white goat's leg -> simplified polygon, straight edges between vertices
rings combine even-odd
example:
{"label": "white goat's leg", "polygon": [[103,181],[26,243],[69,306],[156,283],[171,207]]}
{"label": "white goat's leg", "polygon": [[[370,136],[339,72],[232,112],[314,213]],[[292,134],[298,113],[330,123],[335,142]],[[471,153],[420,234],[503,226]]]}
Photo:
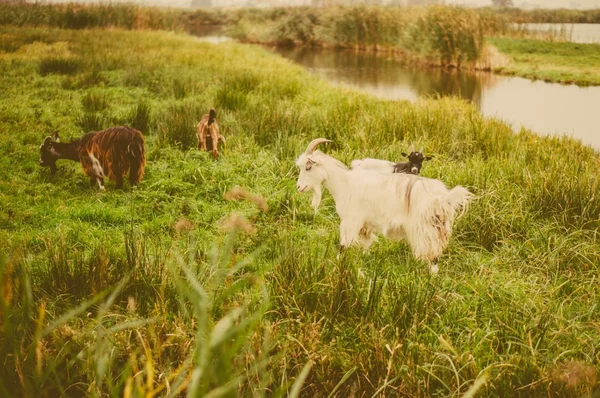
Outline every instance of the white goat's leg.
{"label": "white goat's leg", "polygon": [[[354,242],[359,239],[359,235],[360,231],[363,226],[364,222],[362,220],[348,219],[342,219],[340,225],[340,252],[351,245]],[[338,255],[339,258],[339,252]]]}
{"label": "white goat's leg", "polygon": [[318,186],[313,189],[313,195],[312,199],[311,204],[314,210],[314,214],[316,215],[318,211],[318,208],[320,204],[322,196],[322,191],[320,186]]}
{"label": "white goat's leg", "polygon": [[361,245],[365,251],[368,251],[373,242],[377,239],[376,235],[369,231],[364,235],[360,235],[360,241]]}
{"label": "white goat's leg", "polygon": [[433,275],[437,275],[439,271],[439,268],[437,263],[434,263],[430,264],[430,273]]}

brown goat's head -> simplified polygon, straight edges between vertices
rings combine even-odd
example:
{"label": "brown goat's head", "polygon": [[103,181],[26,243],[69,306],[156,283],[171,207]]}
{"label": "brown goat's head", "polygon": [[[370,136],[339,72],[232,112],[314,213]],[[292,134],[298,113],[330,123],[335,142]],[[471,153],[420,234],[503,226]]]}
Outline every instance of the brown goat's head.
{"label": "brown goat's head", "polygon": [[45,167],[50,167],[52,175],[57,171],[56,162],[60,157],[60,156],[54,147],[54,144],[60,142],[60,138],[57,131],[55,131],[46,137],[44,141],[40,147],[40,157],[39,162],[40,166]]}

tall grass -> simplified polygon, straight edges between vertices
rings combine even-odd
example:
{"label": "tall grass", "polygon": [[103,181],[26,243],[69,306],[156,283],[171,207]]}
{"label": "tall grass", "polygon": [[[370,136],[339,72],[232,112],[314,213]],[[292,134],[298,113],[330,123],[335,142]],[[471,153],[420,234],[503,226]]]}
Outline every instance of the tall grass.
{"label": "tall grass", "polygon": [[76,59],[61,57],[49,57],[41,60],[39,70],[39,71],[42,76],[55,73],[68,75],[77,73],[81,68],[81,64]]}
{"label": "tall grass", "polygon": [[150,29],[183,30],[182,11],[139,6],[128,4],[89,4],[85,5],[76,3],[56,4],[38,2],[30,3],[20,2],[3,2],[0,6],[0,25],[33,26],[53,26],[68,29],[87,29],[97,27],[116,27],[124,29]]}
{"label": "tall grass", "polygon": [[[2,27],[0,37],[12,37],[14,51],[0,56],[0,84],[6,94],[0,98],[0,129],[11,132],[0,136],[0,174],[0,343],[0,395],[131,395],[324,396],[462,396],[476,390],[484,396],[592,396],[597,395],[600,347],[598,270],[600,247],[598,236],[600,163],[596,151],[568,138],[539,137],[527,131],[516,134],[502,122],[483,118],[473,106],[454,98],[420,100],[415,103],[385,101],[330,86],[263,49],[232,43],[213,45],[174,33]],[[412,144],[426,147],[436,157],[422,169],[425,176],[468,187],[478,198],[456,225],[449,248],[440,260],[440,274],[432,278],[425,264],[413,259],[406,244],[380,239],[367,254],[355,248],[337,259],[338,221],[332,196],[325,194],[319,214],[313,215],[308,197],[296,192],[294,158],[318,135],[335,140],[324,150],[346,163],[364,156],[395,160]],[[142,184],[122,192],[109,182],[106,192],[97,192],[75,162],[61,161],[54,177],[38,165],[39,145],[49,130],[58,126],[65,141],[85,133],[80,117],[101,114],[107,124],[138,122],[146,125],[147,168]],[[219,125],[227,140],[227,151],[216,161],[195,148],[194,125],[211,106],[217,107]],[[71,75],[39,75],[39,62],[55,42],[68,43],[69,57],[85,60],[86,68]],[[231,200],[233,188],[250,192],[251,201]],[[96,69],[99,81],[85,80],[89,70]],[[183,95],[176,95],[179,76],[185,82]]]}
{"label": "tall grass", "polygon": [[422,8],[388,7],[359,6],[316,8],[298,8],[282,9],[276,14],[271,11],[260,13],[245,14],[229,29],[233,36],[243,41],[276,43],[282,45],[334,46],[375,51],[388,51],[399,52],[409,59],[427,62],[437,65],[473,66],[480,57],[484,46],[483,37],[485,32],[506,30],[506,22],[491,13],[486,13],[464,8],[437,6]]}
{"label": "tall grass", "polygon": [[188,148],[196,146],[197,142],[196,135],[196,129],[198,123],[205,111],[206,107],[202,108],[198,104],[189,101],[181,103],[173,103],[168,106],[158,122],[159,136],[161,142],[180,146],[183,148]]}
{"label": "tall grass", "polygon": [[131,121],[130,125],[135,128],[141,131],[142,133],[147,134],[150,132],[150,128],[153,122],[152,115],[152,108],[149,102],[145,100],[140,100],[135,106],[131,117]]}
{"label": "tall grass", "polygon": [[78,29],[98,27],[117,27],[127,29],[159,29],[196,31],[206,24],[227,26],[229,34],[243,41],[270,43],[281,45],[328,46],[397,52],[413,60],[441,65],[470,66],[480,57],[483,47],[482,37],[484,33],[506,31],[509,22],[490,11],[477,11],[465,8],[435,6],[425,8],[389,7],[357,5],[353,6],[314,8],[304,7],[294,8],[204,11],[200,10],[192,12],[171,11],[127,5],[104,5],[84,6],[72,4],[62,5],[45,5],[37,4],[0,5],[5,17],[0,19],[0,25],[35,26],[55,26],[63,28]]}
{"label": "tall grass", "polygon": [[520,23],[600,23],[600,9],[579,10],[563,8],[559,9],[539,9],[525,10],[517,8],[502,9],[497,11],[499,14],[504,15],[513,22]]}

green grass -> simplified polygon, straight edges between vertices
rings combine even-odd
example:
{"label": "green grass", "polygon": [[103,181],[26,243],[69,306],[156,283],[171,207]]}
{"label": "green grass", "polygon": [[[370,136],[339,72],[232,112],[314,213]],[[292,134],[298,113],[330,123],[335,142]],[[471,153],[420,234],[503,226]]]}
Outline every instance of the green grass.
{"label": "green grass", "polygon": [[[502,122],[484,119],[474,107],[457,99],[421,100],[416,103],[385,101],[330,86],[262,48],[232,43],[212,45],[188,36],[165,32],[0,27],[6,51],[0,53],[0,142],[0,180],[0,396],[75,395],[157,395],[292,396],[460,396],[477,384],[480,396],[575,396],[599,394],[600,356],[599,289],[600,165],[597,152],[569,138],[539,137],[527,131],[515,134]],[[423,168],[424,175],[467,186],[478,198],[459,222],[436,277],[410,255],[407,245],[380,239],[368,254],[352,248],[341,260],[336,259],[338,219],[332,197],[325,193],[319,215],[313,216],[309,196],[296,193],[294,158],[318,135],[335,140],[325,150],[346,163],[361,156],[395,159],[412,144],[424,147],[436,157]],[[105,192],[97,192],[75,162],[61,161],[56,176],[38,166],[39,146],[48,133],[59,128],[63,142],[80,136],[92,125],[133,124],[145,127],[148,163],[142,184],[119,192],[110,181]],[[219,125],[228,142],[218,161],[194,148],[194,121],[212,106],[217,107]],[[74,60],[82,67],[70,73],[40,73],[40,64],[49,56]],[[270,208],[265,213],[252,202],[224,200],[224,194],[238,185],[264,199]]]}
{"label": "green grass", "polygon": [[400,54],[406,61],[423,63],[439,66],[473,67],[479,59],[483,50],[483,37],[488,29],[501,29],[502,22],[492,14],[465,8],[445,6],[417,7],[389,7],[357,5],[356,6],[312,8],[306,7],[240,12],[229,22],[228,33],[239,41],[287,45],[338,47]]}
{"label": "green grass", "polygon": [[505,67],[499,68],[494,71],[503,74],[515,75],[535,79],[539,79],[552,82],[573,83],[580,85],[600,85],[600,44],[584,44],[564,42],[556,42],[537,40],[498,38],[492,38],[487,40],[502,53],[511,58],[511,64]]}
{"label": "green grass", "polygon": [[558,9],[539,9],[525,10],[518,8],[505,8],[496,11],[497,13],[514,22],[521,23],[600,23],[600,8],[580,10],[562,8]]}

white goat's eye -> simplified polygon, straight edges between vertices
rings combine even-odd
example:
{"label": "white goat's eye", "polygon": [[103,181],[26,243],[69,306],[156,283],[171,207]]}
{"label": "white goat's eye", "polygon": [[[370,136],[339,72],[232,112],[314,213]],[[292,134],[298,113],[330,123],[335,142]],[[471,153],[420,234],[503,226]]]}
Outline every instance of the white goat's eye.
{"label": "white goat's eye", "polygon": [[308,171],[310,171],[312,169],[313,163],[311,162],[307,162],[306,167],[305,165],[305,170]]}

